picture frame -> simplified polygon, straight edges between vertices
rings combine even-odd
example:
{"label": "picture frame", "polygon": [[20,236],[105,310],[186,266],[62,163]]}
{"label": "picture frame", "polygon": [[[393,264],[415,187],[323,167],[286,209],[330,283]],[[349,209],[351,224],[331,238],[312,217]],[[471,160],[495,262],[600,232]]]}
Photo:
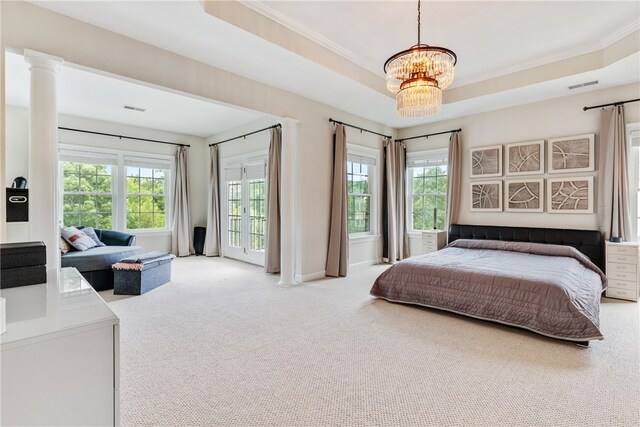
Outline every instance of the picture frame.
{"label": "picture frame", "polygon": [[547,161],[549,173],[564,173],[587,172],[595,170],[595,145],[594,143],[595,137],[594,133],[549,139],[547,153],[548,157]]}
{"label": "picture frame", "polygon": [[576,176],[578,177],[555,178],[547,178],[547,213],[570,214],[575,214],[582,213],[589,214],[594,212],[594,180],[593,176]]}
{"label": "picture frame", "polygon": [[484,212],[502,212],[502,180],[497,181],[483,181],[471,182],[470,186],[471,194],[471,211]]}
{"label": "picture frame", "polygon": [[504,212],[527,212],[538,213],[544,211],[544,179],[540,178],[538,179],[517,179],[504,181]]}
{"label": "picture frame", "polygon": [[488,146],[471,149],[471,178],[480,177],[484,178],[493,177],[502,177],[502,145],[496,145],[494,146]]}
{"label": "picture frame", "polygon": [[544,174],[545,166],[544,140],[534,140],[536,141],[521,142],[519,143],[505,144],[505,176],[511,176],[532,175],[536,174],[540,175]]}

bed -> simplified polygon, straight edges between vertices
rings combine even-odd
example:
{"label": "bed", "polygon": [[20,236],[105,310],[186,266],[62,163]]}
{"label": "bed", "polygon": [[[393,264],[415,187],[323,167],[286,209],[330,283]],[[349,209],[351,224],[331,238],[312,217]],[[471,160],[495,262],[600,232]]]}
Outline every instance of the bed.
{"label": "bed", "polygon": [[601,269],[603,262],[603,240],[599,231],[487,226],[451,225],[449,232],[449,244],[445,249],[425,255],[410,258],[397,263],[381,274],[376,280],[371,290],[371,295],[392,302],[407,303],[454,312],[460,314],[526,329],[550,337],[586,344],[591,340],[604,339],[599,327],[599,307],[601,294],[606,287],[606,278]]}

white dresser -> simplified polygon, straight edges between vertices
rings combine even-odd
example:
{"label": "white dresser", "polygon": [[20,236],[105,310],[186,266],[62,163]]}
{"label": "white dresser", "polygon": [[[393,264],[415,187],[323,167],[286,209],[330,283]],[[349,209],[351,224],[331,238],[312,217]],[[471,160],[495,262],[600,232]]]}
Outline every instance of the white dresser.
{"label": "white dresser", "polygon": [[640,276],[639,247],[637,243],[616,243],[606,242],[606,272],[608,280],[608,287],[606,293],[607,297],[638,301]]}
{"label": "white dresser", "polygon": [[424,254],[437,251],[445,247],[446,245],[446,231],[442,230],[428,230],[422,232],[422,253]]}
{"label": "white dresser", "polygon": [[1,290],[2,297],[6,298],[6,332],[0,335],[1,351],[1,392],[0,420],[2,425],[66,425],[119,425],[119,319],[95,291],[74,268],[63,268],[57,278],[51,276],[46,284],[35,285]]}

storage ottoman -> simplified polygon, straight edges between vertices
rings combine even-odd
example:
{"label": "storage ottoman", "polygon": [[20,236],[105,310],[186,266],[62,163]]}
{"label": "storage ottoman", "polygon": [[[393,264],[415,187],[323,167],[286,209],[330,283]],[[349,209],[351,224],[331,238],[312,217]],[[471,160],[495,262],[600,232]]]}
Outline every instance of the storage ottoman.
{"label": "storage ottoman", "polygon": [[0,289],[46,283],[47,280],[46,269],[46,249],[45,244],[41,241],[33,242],[5,243],[0,244]]}
{"label": "storage ottoman", "polygon": [[168,282],[171,280],[171,262],[174,256],[167,252],[150,252],[124,259],[113,265],[114,275],[114,294],[121,295],[140,295]]}

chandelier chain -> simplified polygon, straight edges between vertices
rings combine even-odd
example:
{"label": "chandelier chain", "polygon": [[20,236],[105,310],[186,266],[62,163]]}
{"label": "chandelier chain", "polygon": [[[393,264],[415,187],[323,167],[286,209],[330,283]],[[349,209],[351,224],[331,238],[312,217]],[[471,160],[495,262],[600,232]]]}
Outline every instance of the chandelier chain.
{"label": "chandelier chain", "polygon": [[418,32],[418,45],[420,45],[421,31],[421,27],[420,23],[421,15],[420,8],[421,10],[421,2],[422,1],[418,0],[418,12],[417,16]]}

